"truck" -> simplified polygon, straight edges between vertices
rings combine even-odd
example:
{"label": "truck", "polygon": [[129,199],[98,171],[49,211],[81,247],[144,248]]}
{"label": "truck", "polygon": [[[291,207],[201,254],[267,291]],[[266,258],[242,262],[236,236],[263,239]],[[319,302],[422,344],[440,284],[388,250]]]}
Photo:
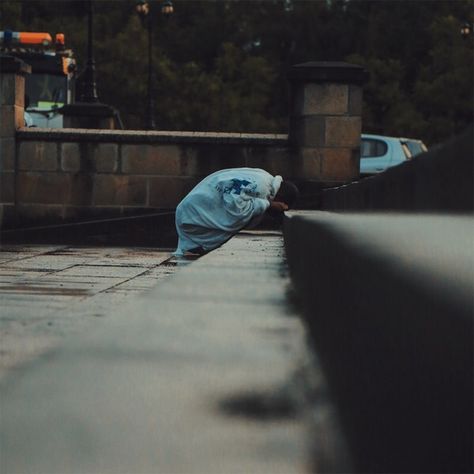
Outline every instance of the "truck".
{"label": "truck", "polygon": [[43,32],[17,32],[6,30],[0,32],[0,54],[19,58],[31,66],[31,74],[26,75],[25,86],[25,125],[46,128],[63,128],[63,116],[60,109],[65,105],[74,102],[76,70],[76,63],[73,51],[65,48],[65,34],[57,33],[53,39],[49,33]]}

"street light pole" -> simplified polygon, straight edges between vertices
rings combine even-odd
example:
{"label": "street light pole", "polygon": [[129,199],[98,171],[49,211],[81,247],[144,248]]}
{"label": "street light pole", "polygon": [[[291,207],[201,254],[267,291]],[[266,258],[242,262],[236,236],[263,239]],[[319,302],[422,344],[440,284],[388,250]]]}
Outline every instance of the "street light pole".
{"label": "street light pole", "polygon": [[92,0],[88,0],[88,56],[85,69],[83,75],[84,80],[83,85],[83,90],[81,96],[81,101],[88,103],[95,103],[99,101],[97,92],[95,62],[93,54],[93,7]]}
{"label": "street light pole", "polygon": [[[136,4],[136,12],[144,19],[146,19],[148,38],[148,68],[147,101],[145,110],[145,129],[154,130],[156,126],[155,119],[154,89],[153,91],[154,77],[153,50],[154,12],[151,0],[149,2],[142,0]],[[161,12],[166,18],[174,12],[171,0],[165,0],[161,6]]]}
{"label": "street light pole", "polygon": [[93,0],[87,0],[88,29],[87,58],[86,65],[80,76],[81,80],[79,89],[78,90],[79,100],[71,104],[67,104],[61,109],[64,119],[64,128],[84,128],[105,129],[124,128],[118,111],[112,107],[108,105],[100,103],[97,92],[95,63],[93,51]]}
{"label": "street light pole", "polygon": [[150,130],[154,130],[156,126],[155,122],[154,113],[154,104],[153,81],[153,73],[154,69],[153,64],[153,21],[151,12],[147,15],[148,41],[148,88],[147,97],[146,120],[146,129]]}

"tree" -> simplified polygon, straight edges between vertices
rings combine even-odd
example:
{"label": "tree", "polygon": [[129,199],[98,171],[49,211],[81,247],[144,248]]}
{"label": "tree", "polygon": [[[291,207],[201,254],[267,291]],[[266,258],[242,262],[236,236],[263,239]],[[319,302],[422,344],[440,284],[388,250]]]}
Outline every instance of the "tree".
{"label": "tree", "polygon": [[[255,132],[286,132],[288,110],[288,69],[293,64],[317,60],[354,62],[367,68],[370,78],[364,88],[363,130],[422,138],[429,143],[439,142],[461,131],[472,121],[473,81],[473,42],[459,37],[460,24],[473,21],[474,0],[313,0],[309,1],[295,0],[174,0],[175,12],[169,20],[154,11],[154,91],[158,126],[163,129],[216,130]],[[147,31],[134,12],[135,0],[94,0],[94,42],[99,98],[119,110],[127,128],[140,128],[147,91]],[[80,70],[84,67],[86,58],[87,30],[85,0],[14,0],[0,3],[2,29],[65,32],[67,44],[75,50]]]}

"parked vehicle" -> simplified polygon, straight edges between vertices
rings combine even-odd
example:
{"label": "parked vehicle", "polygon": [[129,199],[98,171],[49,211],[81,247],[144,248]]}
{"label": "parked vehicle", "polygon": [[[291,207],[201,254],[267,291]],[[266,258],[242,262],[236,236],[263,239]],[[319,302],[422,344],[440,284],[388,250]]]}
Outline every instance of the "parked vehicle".
{"label": "parked vehicle", "polygon": [[368,134],[362,134],[361,139],[360,172],[361,176],[376,174],[406,161],[421,153],[427,151],[427,148],[421,140]]}
{"label": "parked vehicle", "polygon": [[76,65],[73,52],[65,47],[65,41],[64,34],[60,33],[56,34],[54,41],[49,33],[39,32],[15,32],[8,30],[0,32],[0,54],[4,54],[21,59],[30,65],[32,69],[31,74],[26,75],[25,84],[25,125],[49,128],[63,128],[63,115],[59,112],[63,106],[73,102]]}

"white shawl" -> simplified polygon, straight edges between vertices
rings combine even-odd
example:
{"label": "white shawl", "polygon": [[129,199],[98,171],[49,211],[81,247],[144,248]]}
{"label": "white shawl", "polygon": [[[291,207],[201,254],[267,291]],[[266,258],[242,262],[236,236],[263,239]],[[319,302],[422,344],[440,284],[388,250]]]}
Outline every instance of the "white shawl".
{"label": "white shawl", "polygon": [[212,174],[196,185],[190,193],[181,201],[176,210],[176,226],[179,238],[178,245],[175,255],[183,255],[185,251],[200,247],[207,251],[215,249],[244,227],[256,225],[270,205],[270,201],[274,198],[280,187],[282,180],[281,176],[273,176],[264,170],[255,168],[236,168],[218,171]]}

